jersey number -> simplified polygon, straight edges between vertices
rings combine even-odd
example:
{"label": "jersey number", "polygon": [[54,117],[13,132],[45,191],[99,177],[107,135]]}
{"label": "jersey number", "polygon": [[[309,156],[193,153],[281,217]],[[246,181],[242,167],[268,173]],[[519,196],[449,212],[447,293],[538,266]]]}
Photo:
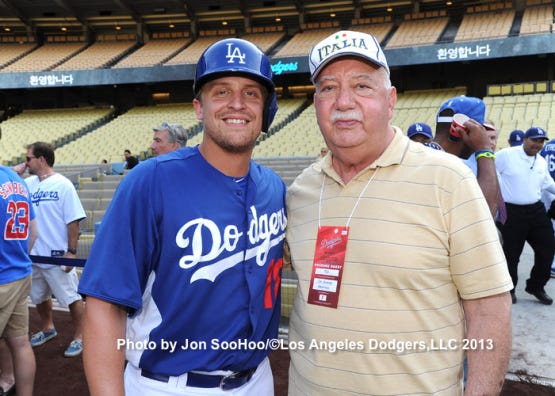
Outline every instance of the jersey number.
{"label": "jersey number", "polygon": [[22,201],[9,201],[7,206],[8,218],[4,232],[4,238],[7,240],[24,240],[28,238],[29,222],[29,203]]}
{"label": "jersey number", "polygon": [[266,280],[264,300],[264,309],[271,309],[276,301],[279,291],[281,278],[280,275],[283,263],[283,259],[281,257],[278,261],[272,260],[268,268],[267,276]]}
{"label": "jersey number", "polygon": [[548,165],[548,170],[552,176],[555,170],[555,155],[551,154],[547,154],[545,158],[546,158]]}

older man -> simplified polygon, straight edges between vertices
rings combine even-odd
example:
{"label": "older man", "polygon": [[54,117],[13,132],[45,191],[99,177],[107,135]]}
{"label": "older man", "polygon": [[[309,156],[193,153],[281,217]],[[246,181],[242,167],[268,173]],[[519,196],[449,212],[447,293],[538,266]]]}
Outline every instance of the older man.
{"label": "older man", "polygon": [[153,129],[154,132],[153,141],[150,146],[154,155],[161,155],[175,150],[182,147],[185,147],[188,139],[187,133],[182,125],[165,122]]}
{"label": "older man", "polygon": [[310,70],[315,87],[314,102],[318,124],[331,153],[307,169],[295,180],[287,195],[288,222],[287,238],[292,264],[298,275],[299,284],[291,316],[289,335],[291,358],[289,390],[291,395],[400,394],[462,394],[463,359],[468,356],[469,368],[466,393],[494,395],[500,392],[509,360],[511,337],[509,290],[512,286],[493,220],[473,173],[458,158],[411,141],[396,127],[389,125],[396,101],[396,90],[391,85],[387,61],[376,39],[368,34],[351,31],[339,31],[316,44],[309,56]]}

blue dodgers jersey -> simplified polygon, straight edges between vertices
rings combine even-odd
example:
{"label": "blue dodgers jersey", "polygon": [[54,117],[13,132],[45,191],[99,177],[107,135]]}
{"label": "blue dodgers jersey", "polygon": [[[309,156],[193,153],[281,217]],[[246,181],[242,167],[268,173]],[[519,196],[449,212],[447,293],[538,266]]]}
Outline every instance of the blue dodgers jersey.
{"label": "blue dodgers jersey", "polygon": [[268,341],[277,338],[280,313],[280,283],[286,220],[285,207],[285,184],[274,172],[251,161],[246,188],[220,172],[207,163],[196,147],[188,147],[143,162],[125,177],[116,192],[93,244],[80,281],[79,292],[128,307],[131,312],[127,322],[126,357],[135,366],[166,375],[178,375],[191,370],[243,370],[257,366],[269,353]]}
{"label": "blue dodgers jersey", "polygon": [[24,278],[30,275],[32,270],[31,261],[28,255],[28,242],[30,234],[30,221],[35,218],[34,208],[31,203],[31,198],[27,185],[17,174],[7,167],[0,166],[0,224],[3,240],[0,250],[0,284],[10,283]]}
{"label": "blue dodgers jersey", "polygon": [[547,163],[549,173],[550,173],[551,177],[555,179],[555,139],[552,139],[546,143],[540,153],[545,159]]}

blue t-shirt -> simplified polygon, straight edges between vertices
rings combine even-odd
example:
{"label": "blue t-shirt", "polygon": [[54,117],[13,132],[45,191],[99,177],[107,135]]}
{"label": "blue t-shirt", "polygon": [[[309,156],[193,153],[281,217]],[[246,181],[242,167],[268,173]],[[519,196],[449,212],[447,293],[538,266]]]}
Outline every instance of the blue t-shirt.
{"label": "blue t-shirt", "polygon": [[274,172],[251,161],[250,168],[245,180],[235,180],[223,174],[206,162],[196,147],[187,147],[140,163],[123,179],[103,219],[102,227],[94,242],[79,285],[80,293],[128,307],[126,358],[134,365],[159,374],[178,375],[191,370],[243,370],[257,366],[269,353],[268,341],[277,337],[280,313],[280,281],[286,220],[284,183]]}
{"label": "blue t-shirt", "polygon": [[32,270],[31,261],[28,255],[28,243],[30,232],[30,221],[34,219],[35,215],[27,185],[15,172],[5,166],[0,166],[0,226],[2,229],[3,241],[0,247],[0,284],[4,284],[16,281],[29,276]]}

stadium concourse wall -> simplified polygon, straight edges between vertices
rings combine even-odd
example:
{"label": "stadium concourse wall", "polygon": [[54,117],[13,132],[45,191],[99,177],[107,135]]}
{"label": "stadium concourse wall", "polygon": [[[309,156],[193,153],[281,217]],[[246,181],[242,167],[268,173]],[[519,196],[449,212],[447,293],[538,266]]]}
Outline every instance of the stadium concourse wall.
{"label": "stadium concourse wall", "polygon": [[[476,41],[438,44],[405,48],[384,49],[390,68],[419,65],[459,62],[479,61],[537,55],[555,54],[555,34],[545,34]],[[191,64],[132,68],[119,68],[84,70],[52,71],[5,73],[0,72],[0,89],[22,89],[131,84],[143,84],[173,81],[192,81],[194,77],[195,65]],[[309,73],[308,57],[296,57],[274,58],[270,56],[273,71],[276,77]]]}

